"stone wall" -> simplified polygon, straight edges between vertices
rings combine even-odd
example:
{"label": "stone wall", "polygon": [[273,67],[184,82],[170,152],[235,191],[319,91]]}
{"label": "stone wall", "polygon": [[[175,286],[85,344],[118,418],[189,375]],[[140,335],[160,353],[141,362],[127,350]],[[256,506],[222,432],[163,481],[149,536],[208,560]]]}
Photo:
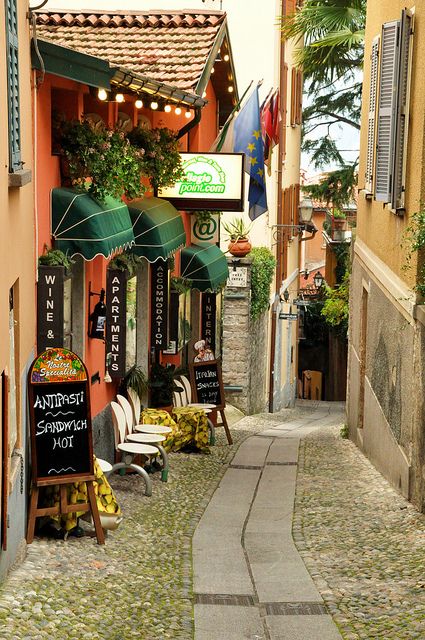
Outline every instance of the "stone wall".
{"label": "stone wall", "polygon": [[241,286],[227,286],[224,293],[223,310],[223,339],[222,356],[223,380],[225,387],[238,387],[234,390],[226,390],[226,401],[235,406],[245,413],[250,414],[264,410],[267,403],[266,391],[267,371],[267,331],[268,313],[262,316],[253,323],[250,319],[251,258],[247,257],[239,260],[237,266],[233,263],[232,258],[228,258],[230,273],[236,267],[235,275],[240,275],[243,283],[246,275],[246,283]]}

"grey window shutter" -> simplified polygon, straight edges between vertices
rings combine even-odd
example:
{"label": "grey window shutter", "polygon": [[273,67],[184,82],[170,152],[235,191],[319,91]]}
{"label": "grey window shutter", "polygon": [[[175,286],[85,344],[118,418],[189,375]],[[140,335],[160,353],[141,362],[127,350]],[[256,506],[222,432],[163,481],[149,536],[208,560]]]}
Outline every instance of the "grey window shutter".
{"label": "grey window shutter", "polygon": [[375,188],[375,199],[386,203],[391,201],[392,172],[394,152],[394,115],[396,104],[395,82],[398,70],[398,38],[399,20],[383,24],[381,42],[381,56],[379,86],[379,98],[377,128],[376,169]]}
{"label": "grey window shutter", "polygon": [[392,187],[391,200],[391,207],[394,209],[404,209],[405,172],[406,168],[406,151],[408,120],[408,113],[409,99],[408,90],[409,86],[410,56],[412,41],[412,27],[413,15],[407,10],[403,10],[400,24],[399,55],[398,75],[396,85],[397,85],[395,122],[394,135],[394,163]]}
{"label": "grey window shutter", "polygon": [[6,24],[7,46],[7,76],[9,107],[9,170],[12,172],[22,168],[21,157],[20,115],[19,96],[18,43],[17,7],[16,0],[7,0],[6,5]]}
{"label": "grey window shutter", "polygon": [[365,182],[365,190],[372,193],[373,185],[374,164],[375,144],[375,133],[376,111],[378,80],[379,44],[381,39],[377,35],[372,42],[371,59],[370,86],[368,120],[367,152],[366,159]]}

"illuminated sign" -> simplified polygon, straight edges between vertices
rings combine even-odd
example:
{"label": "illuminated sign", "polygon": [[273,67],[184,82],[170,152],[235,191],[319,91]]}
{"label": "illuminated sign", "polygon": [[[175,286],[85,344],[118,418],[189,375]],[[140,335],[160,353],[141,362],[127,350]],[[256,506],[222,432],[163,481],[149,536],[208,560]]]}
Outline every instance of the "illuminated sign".
{"label": "illuminated sign", "polygon": [[172,187],[168,187],[159,191],[159,197],[167,199],[178,209],[183,210],[243,211],[244,189],[244,154],[198,153],[181,153],[184,176]]}

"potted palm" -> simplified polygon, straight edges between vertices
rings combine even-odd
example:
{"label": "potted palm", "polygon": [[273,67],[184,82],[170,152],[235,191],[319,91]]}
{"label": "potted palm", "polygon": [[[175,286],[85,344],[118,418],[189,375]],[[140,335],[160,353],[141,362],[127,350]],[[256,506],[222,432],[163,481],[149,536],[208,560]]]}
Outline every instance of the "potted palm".
{"label": "potted palm", "polygon": [[237,257],[243,257],[249,253],[252,247],[248,235],[252,227],[252,223],[246,224],[245,220],[241,217],[239,218],[235,218],[229,222],[223,222],[223,227],[229,239],[228,251],[233,255]]}

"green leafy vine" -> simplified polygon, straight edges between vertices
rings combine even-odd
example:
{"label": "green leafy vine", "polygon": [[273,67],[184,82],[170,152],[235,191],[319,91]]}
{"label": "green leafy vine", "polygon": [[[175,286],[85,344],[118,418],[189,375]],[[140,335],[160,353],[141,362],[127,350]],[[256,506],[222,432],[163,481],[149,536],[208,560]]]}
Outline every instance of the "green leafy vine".
{"label": "green leafy vine", "polygon": [[273,278],[274,272],[276,265],[276,261],[271,251],[265,247],[254,247],[249,254],[252,258],[251,281],[251,305],[250,314],[251,320],[255,320],[264,312],[268,309],[270,301],[270,288]]}

